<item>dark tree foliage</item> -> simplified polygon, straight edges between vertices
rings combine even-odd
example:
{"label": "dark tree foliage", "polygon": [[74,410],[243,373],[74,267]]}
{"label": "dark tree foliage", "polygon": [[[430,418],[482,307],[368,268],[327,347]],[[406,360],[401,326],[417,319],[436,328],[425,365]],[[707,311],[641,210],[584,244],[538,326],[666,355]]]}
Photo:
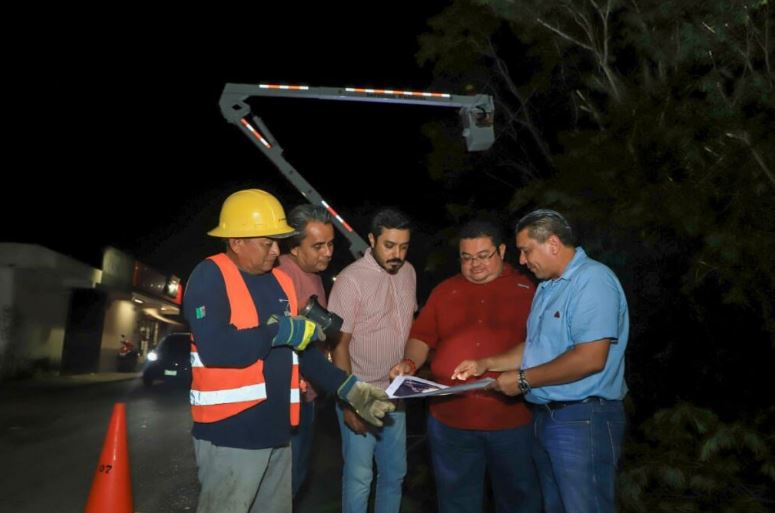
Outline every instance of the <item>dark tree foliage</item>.
{"label": "dark tree foliage", "polygon": [[726,421],[753,423],[763,405],[772,404],[770,376],[775,354],[775,81],[772,9],[767,0],[750,1],[456,0],[429,22],[429,31],[420,36],[419,63],[432,66],[440,88],[492,94],[496,99],[496,146],[484,154],[466,154],[449,127],[430,125],[425,129],[436,147],[429,159],[429,171],[448,190],[450,217],[456,221],[479,210],[506,206],[514,217],[540,205],[564,211],[579,228],[585,250],[613,268],[623,282],[631,308],[632,332],[627,364],[633,420],[640,423],[658,410],[686,400]]}
{"label": "dark tree foliage", "polygon": [[757,513],[772,511],[772,483],[775,478],[775,466],[772,455],[775,444],[771,428],[775,414],[775,409],[770,407],[749,421],[724,423],[712,411],[695,407],[687,403],[680,403],[673,408],[658,411],[654,416],[639,427],[641,437],[626,445],[625,457],[628,464],[619,477],[619,496],[623,510],[644,513],[658,511],[706,512],[713,511]]}

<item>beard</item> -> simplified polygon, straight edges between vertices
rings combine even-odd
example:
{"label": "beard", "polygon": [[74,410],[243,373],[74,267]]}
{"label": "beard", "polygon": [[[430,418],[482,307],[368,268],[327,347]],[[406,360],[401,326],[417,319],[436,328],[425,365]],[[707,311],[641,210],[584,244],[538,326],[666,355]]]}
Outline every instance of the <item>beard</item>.
{"label": "beard", "polygon": [[404,265],[404,260],[398,259],[392,259],[385,262],[382,266],[389,274],[395,275],[400,269]]}

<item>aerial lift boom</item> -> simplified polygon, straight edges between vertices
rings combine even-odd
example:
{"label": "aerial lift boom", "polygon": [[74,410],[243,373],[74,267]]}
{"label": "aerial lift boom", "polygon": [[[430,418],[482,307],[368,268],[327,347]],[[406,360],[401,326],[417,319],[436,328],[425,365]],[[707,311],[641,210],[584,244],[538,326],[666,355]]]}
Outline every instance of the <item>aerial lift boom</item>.
{"label": "aerial lift boom", "polygon": [[351,252],[356,259],[369,247],[365,241],[322,197],[314,188],[283,156],[283,150],[261,119],[253,114],[247,100],[252,97],[277,97],[384,103],[424,105],[458,108],[464,129],[463,133],[468,151],[484,151],[494,143],[494,106],[492,97],[488,95],[465,96],[436,93],[380,89],[313,87],[300,85],[246,84],[226,83],[218,104],[222,113],[228,122],[235,124],[270,160],[301,194],[311,203],[324,206],[333,216],[334,224],[348,241]]}

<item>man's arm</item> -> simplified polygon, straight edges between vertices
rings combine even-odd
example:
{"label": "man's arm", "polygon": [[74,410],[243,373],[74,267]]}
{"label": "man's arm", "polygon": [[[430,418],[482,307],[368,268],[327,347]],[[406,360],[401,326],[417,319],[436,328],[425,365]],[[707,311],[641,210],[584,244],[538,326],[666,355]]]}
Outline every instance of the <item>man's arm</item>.
{"label": "man's arm", "polygon": [[335,348],[332,354],[333,362],[336,366],[349,374],[352,374],[349,349],[349,345],[353,335],[350,333],[341,332]]}
{"label": "man's arm", "polygon": [[505,352],[478,360],[465,360],[455,367],[451,379],[465,380],[472,376],[479,376],[485,372],[490,371],[498,372],[511,370],[520,368],[524,351],[524,342],[523,342]]}
{"label": "man's arm", "polygon": [[335,393],[348,377],[347,373],[331,364],[322,351],[314,347],[312,347],[298,353],[301,374],[315,385],[316,389],[330,393]]}
{"label": "man's arm", "polygon": [[[340,332],[339,340],[333,352],[333,363],[339,368],[350,374],[352,374],[349,347],[352,337],[351,333]],[[361,434],[367,433],[368,429],[367,425],[355,411],[349,405],[343,405],[343,411],[344,421],[349,428],[356,433]]]}
{"label": "man's arm", "polygon": [[[525,379],[532,388],[573,382],[603,370],[607,360],[610,343],[610,339],[606,338],[599,340],[577,344],[570,350],[550,361],[540,365],[524,370]],[[514,396],[521,393],[518,381],[518,370],[509,370],[498,377],[494,388],[507,395]],[[511,369],[519,369],[519,365]]]}
{"label": "man's arm", "polygon": [[332,353],[333,364],[348,373],[352,373],[349,347],[356,324],[358,308],[361,300],[361,293],[357,283],[351,277],[347,267],[335,282],[328,300],[328,310],[340,316],[344,320]]}
{"label": "man's arm", "polygon": [[412,375],[421,367],[425,364],[429,351],[429,346],[424,342],[418,339],[410,338],[405,346],[404,359],[392,367],[389,372],[389,377],[391,380],[399,375],[408,374]]}

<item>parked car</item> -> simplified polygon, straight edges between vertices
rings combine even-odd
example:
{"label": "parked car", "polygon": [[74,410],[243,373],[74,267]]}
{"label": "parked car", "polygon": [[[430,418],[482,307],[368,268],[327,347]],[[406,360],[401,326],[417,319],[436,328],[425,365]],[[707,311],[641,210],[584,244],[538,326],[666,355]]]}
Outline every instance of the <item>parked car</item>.
{"label": "parked car", "polygon": [[191,369],[190,356],[191,334],[187,332],[175,332],[167,335],[163,338],[156,348],[148,352],[142,375],[143,384],[150,386],[157,382],[172,383],[189,386],[191,382]]}

